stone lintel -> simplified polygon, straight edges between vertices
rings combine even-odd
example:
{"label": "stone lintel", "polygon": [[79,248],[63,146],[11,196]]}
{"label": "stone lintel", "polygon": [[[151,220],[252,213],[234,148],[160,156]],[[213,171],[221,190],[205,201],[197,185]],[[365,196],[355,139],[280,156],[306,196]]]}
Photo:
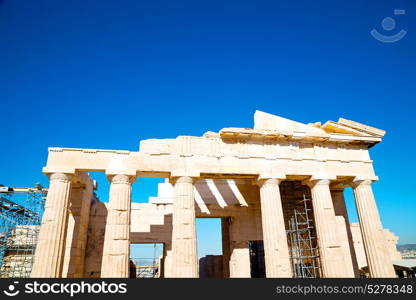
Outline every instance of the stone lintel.
{"label": "stone lintel", "polygon": [[197,170],[193,170],[175,169],[177,170],[172,170],[171,173],[170,177],[172,178],[181,177],[186,177],[199,178],[200,176],[200,172]]}
{"label": "stone lintel", "polygon": [[313,174],[309,180],[310,181],[314,181],[327,180],[332,181],[330,180],[335,180],[337,179],[336,176],[324,174],[314,174],[314,176]]}
{"label": "stone lintel", "polygon": [[169,173],[165,172],[145,172],[138,170],[137,171],[136,177],[145,178],[169,178]]}

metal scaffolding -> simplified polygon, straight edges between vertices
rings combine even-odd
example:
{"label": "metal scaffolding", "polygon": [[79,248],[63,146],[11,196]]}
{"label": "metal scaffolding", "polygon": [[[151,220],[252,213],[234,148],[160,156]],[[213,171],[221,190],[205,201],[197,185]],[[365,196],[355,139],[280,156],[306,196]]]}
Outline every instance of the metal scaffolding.
{"label": "metal scaffolding", "polygon": [[142,259],[132,259],[134,263],[136,271],[135,277],[138,278],[156,278],[160,276],[158,274],[159,270],[159,260],[146,259],[144,258]]}
{"label": "metal scaffolding", "polygon": [[158,247],[158,243],[152,244],[146,244],[150,247],[153,247],[153,257],[149,258],[150,257],[138,257],[130,258],[130,267],[135,270],[131,272],[131,277],[140,278],[156,278],[160,277],[161,265],[161,257],[158,257],[157,253]]}
{"label": "metal scaffolding", "polygon": [[311,277],[310,278],[319,277],[318,251],[316,245],[316,239],[314,235],[313,221],[309,216],[312,210],[310,201],[304,193],[302,200],[297,200],[293,209],[293,213],[288,222],[288,228],[287,232],[288,236],[290,255],[291,255],[292,267],[294,277],[303,278]]}
{"label": "metal scaffolding", "polygon": [[33,263],[33,259],[36,247],[40,224],[44,209],[44,205],[47,193],[47,189],[42,187],[39,183],[32,188],[21,188],[0,186],[0,278],[6,278],[29,277]]}

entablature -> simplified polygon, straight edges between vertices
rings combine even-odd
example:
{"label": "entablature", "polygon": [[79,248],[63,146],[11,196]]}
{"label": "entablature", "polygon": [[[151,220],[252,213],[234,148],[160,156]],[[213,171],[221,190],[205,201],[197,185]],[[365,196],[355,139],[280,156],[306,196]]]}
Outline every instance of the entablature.
{"label": "entablature", "polygon": [[217,133],[208,131],[203,137],[187,136],[179,136],[173,139],[151,139],[140,141],[140,151],[63,148],[49,148],[48,162],[43,172],[50,173],[60,170],[65,173],[73,173],[77,171],[102,171],[108,174],[122,174],[131,176],[154,177],[177,177],[186,176],[195,178],[211,174],[210,176],[236,177],[241,176],[258,176],[262,174],[289,174],[295,176],[311,176],[315,178],[344,176],[374,178],[375,176],[368,150],[371,146],[381,141],[385,131],[355,122],[340,118],[338,122],[328,121],[322,126],[320,122],[305,124],[262,112],[256,111],[254,118],[254,128],[224,128]]}

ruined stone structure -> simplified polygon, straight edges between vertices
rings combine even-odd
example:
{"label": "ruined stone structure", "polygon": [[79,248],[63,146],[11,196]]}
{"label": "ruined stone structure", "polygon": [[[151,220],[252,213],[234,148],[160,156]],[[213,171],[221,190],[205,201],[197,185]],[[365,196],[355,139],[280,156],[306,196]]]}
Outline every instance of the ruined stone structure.
{"label": "ruined stone structure", "polygon": [[[372,184],[376,179],[368,149],[381,141],[385,131],[340,118],[338,122],[303,124],[258,111],[254,115],[254,128],[224,128],[217,133],[207,132],[202,137],[180,136],[175,139],[153,139],[141,141],[139,152],[112,150],[50,148],[47,164],[42,171],[50,177],[50,185],[31,277],[129,277],[130,243],[164,243],[164,251],[160,273],[160,277],[198,277],[198,264],[195,222],[195,217],[213,217],[222,219],[222,236],[223,240],[222,271],[224,277],[250,277],[252,273],[249,243],[263,241],[265,277],[286,277],[299,276],[297,259],[302,261],[302,267],[313,271],[317,277],[359,277],[357,257],[342,190],[348,186],[353,188],[359,219],[359,226],[365,259],[372,277],[394,277],[391,252],[380,218],[372,190]],[[159,194],[147,203],[131,203],[132,185],[137,177],[163,177],[167,180],[159,186]],[[288,238],[290,221],[302,215],[299,211],[304,208],[309,215],[304,223],[308,225],[305,237],[311,247],[303,250],[302,257],[294,258],[293,251],[296,241]],[[88,171],[105,172],[110,183],[109,202],[104,204],[93,197],[94,183],[88,175]]]}
{"label": "ruined stone structure", "polygon": [[30,277],[30,275],[33,262],[34,252],[33,254],[36,244],[39,230],[39,226],[31,225],[17,225],[10,233],[10,234],[7,238],[7,249],[3,255],[0,268],[0,278]]}
{"label": "ruined stone structure", "polygon": [[[356,255],[358,266],[360,270],[368,265],[364,247],[362,235],[360,229],[359,223],[350,223],[351,228],[352,238]],[[396,261],[402,259],[401,255],[396,246],[397,245],[398,237],[393,234],[390,230],[384,228],[383,232],[385,239],[387,243],[387,251],[388,255],[392,261]]]}

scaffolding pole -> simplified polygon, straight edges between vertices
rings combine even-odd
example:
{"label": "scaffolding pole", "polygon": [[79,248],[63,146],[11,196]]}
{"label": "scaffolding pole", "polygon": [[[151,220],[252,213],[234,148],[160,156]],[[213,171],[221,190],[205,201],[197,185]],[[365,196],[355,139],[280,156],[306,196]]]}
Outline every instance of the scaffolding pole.
{"label": "scaffolding pole", "polygon": [[44,204],[46,197],[47,189],[42,187],[39,183],[32,188],[20,187],[10,187],[0,186],[0,278],[6,278],[29,277],[32,268],[39,230],[44,209]]}

